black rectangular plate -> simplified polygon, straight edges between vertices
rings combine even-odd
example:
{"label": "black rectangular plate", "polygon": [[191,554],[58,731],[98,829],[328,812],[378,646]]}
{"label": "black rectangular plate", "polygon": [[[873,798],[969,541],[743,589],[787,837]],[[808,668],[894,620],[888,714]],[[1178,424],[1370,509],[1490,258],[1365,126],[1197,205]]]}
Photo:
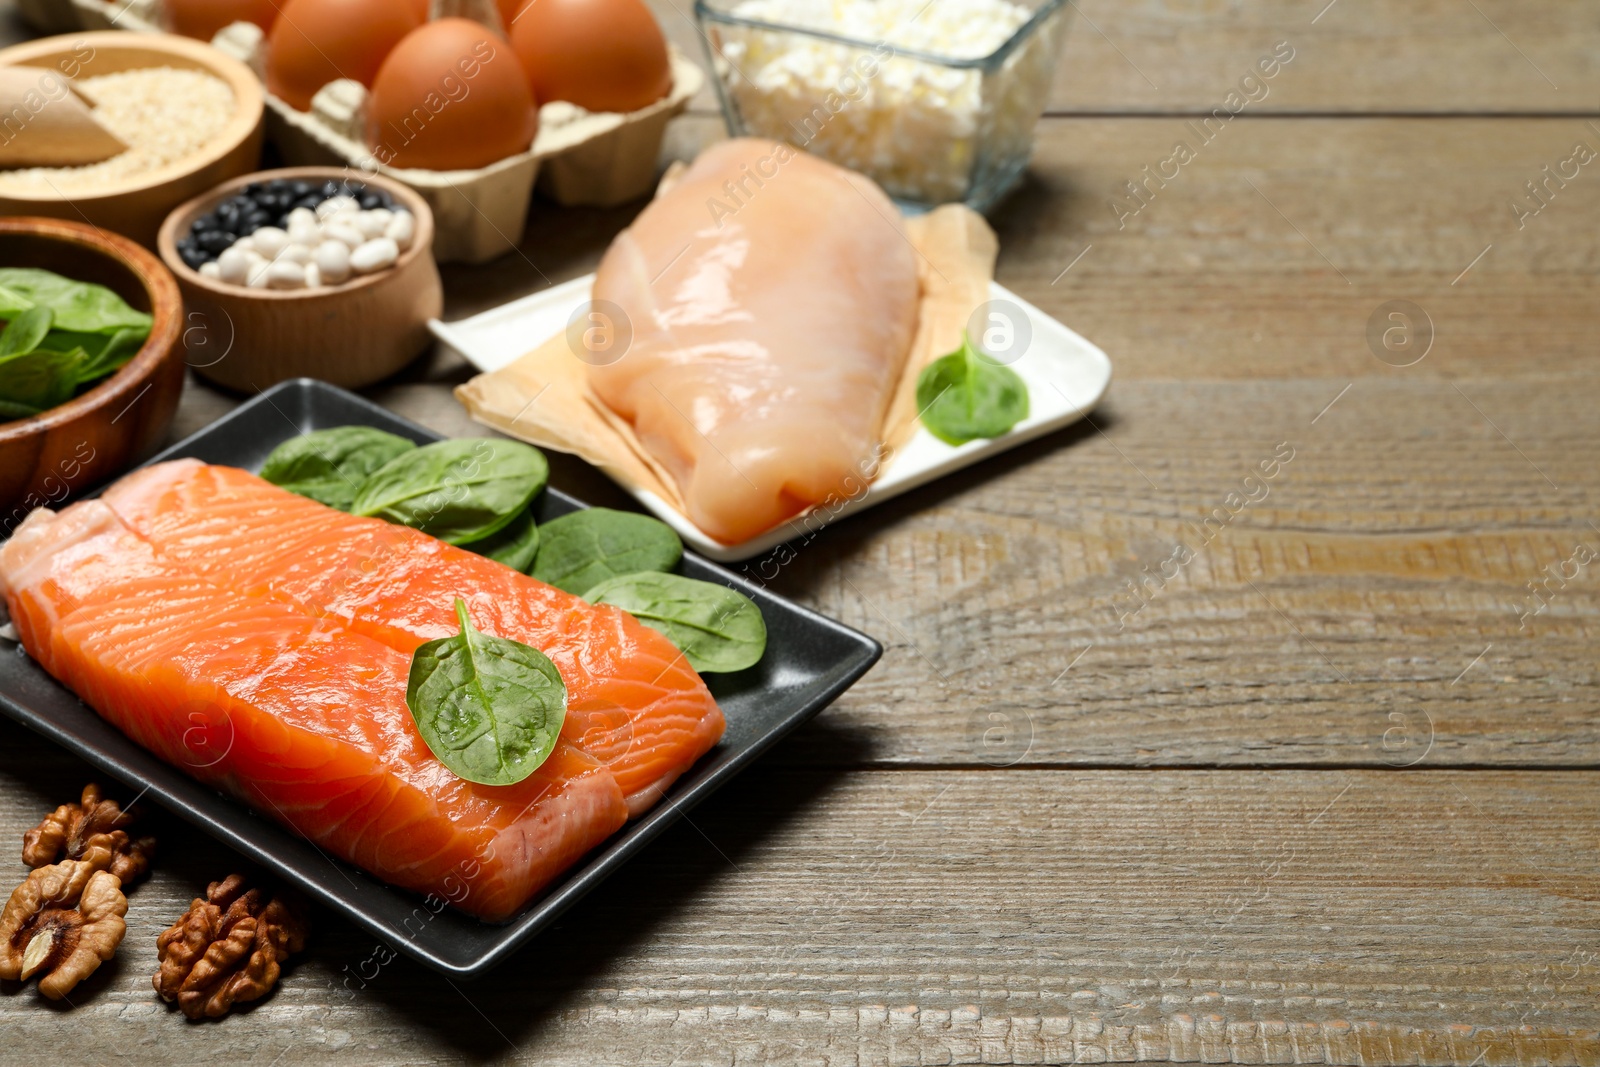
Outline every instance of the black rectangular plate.
{"label": "black rectangular plate", "polygon": [[[718,789],[769,747],[833,701],[877,662],[882,648],[873,639],[771,593],[694,554],[684,554],[683,573],[734,587],[758,603],[770,632],[766,655],[756,667],[736,675],[712,676],[708,682],[728,722],[723,740],[674,785],[657,808],[625,826],[507,924],[488,924],[449,908],[434,916],[419,895],[390,887],[352,866],[329,857],[310,842],[157,759],[107,723],[16,648],[0,649],[0,710],[174,812],[392,946],[449,975],[474,978],[498,964],[636,854],[684,812]],[[302,379],[275,386],[150,461],[184,457],[255,470],[276,445],[307,430],[352,424],[369,425],[427,444],[440,436],[353,394],[318,381]],[[585,506],[574,498],[550,488],[537,505],[541,522]]]}

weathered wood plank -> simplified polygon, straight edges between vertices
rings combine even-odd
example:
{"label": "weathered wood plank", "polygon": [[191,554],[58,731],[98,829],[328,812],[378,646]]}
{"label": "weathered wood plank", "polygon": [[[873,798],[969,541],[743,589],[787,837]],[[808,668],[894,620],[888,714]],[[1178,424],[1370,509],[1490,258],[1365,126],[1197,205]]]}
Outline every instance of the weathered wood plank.
{"label": "weathered wood plank", "polygon": [[[1245,0],[1224,5],[1169,1],[1073,0],[1076,11],[1059,62],[1049,104],[1051,113],[1206,113],[1229,106],[1228,93],[1238,92],[1246,113],[1593,113],[1600,34],[1594,4],[1553,1],[1477,0],[1476,5],[1447,0],[1416,0],[1399,6],[1374,0]],[[685,0],[650,0],[670,39],[704,67],[705,49]],[[1294,55],[1271,79],[1240,85],[1282,41]],[[695,109],[711,112],[718,106],[709,89],[694,100]]]}
{"label": "weathered wood plank", "polygon": [[[1594,773],[1186,772],[782,772],[767,767],[717,797],[487,982],[454,986],[403,961],[376,968],[371,941],[324,917],[310,952],[272,999],[215,1027],[191,1027],[159,1005],[149,986],[155,936],[204,882],[232,865],[223,849],[182,828],[169,828],[157,876],[132,894],[129,939],[117,961],[75,998],[75,1011],[47,1010],[30,990],[0,999],[8,1046],[68,1049],[81,1061],[213,1063],[221,1041],[238,1062],[293,1065],[340,1053],[340,1062],[741,1063],[1065,1063],[1114,1059],[1371,1064],[1593,1064],[1600,1055],[1600,884],[1593,861],[1600,780]],[[8,724],[0,726],[0,870],[21,877],[14,849],[22,829],[81,785],[83,770]]]}

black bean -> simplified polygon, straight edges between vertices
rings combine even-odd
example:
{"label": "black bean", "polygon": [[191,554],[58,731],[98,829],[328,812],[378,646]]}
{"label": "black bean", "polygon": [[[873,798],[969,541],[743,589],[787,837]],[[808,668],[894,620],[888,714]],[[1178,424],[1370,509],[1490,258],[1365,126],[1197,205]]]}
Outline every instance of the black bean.
{"label": "black bean", "polygon": [[383,199],[377,192],[368,192],[363,194],[359,198],[359,203],[362,209],[369,210],[383,206]]}
{"label": "black bean", "polygon": [[323,184],[317,191],[321,199],[328,199],[341,194],[342,187],[339,182],[330,179]]}
{"label": "black bean", "polygon": [[263,226],[273,224],[274,216],[269,212],[259,208],[255,208],[243,216],[245,234],[251,233]]}
{"label": "black bean", "polygon": [[180,257],[186,265],[192,269],[197,270],[205,263],[210,261],[212,257],[197,249],[180,251]]}
{"label": "black bean", "polygon": [[191,231],[196,235],[221,229],[221,222],[215,214],[204,214],[197,218],[191,226]]}
{"label": "black bean", "polygon": [[290,179],[280,178],[270,180],[267,184],[267,191],[275,194],[289,191],[292,184]]}
{"label": "black bean", "polygon": [[196,242],[201,250],[214,255],[219,254],[231,246],[235,239],[235,234],[218,230],[204,232],[199,235]]}
{"label": "black bean", "polygon": [[323,198],[313,194],[301,198],[294,203],[293,208],[297,209],[302,208],[314,211],[321,202]]}
{"label": "black bean", "polygon": [[303,180],[296,180],[291,182],[289,192],[297,199],[302,198],[311,194],[314,188],[311,183]]}
{"label": "black bean", "polygon": [[240,195],[247,197],[252,197],[261,192],[265,187],[264,183],[257,181],[246,184]]}

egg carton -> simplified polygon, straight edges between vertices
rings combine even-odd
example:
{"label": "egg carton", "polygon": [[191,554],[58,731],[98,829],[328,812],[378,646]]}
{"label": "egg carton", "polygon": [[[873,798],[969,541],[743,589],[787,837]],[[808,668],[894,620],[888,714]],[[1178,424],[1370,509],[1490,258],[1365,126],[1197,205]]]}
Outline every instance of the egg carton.
{"label": "egg carton", "polygon": [[[480,169],[437,171],[380,166],[365,145],[361,127],[365,88],[349,80],[331,83],[315,96],[310,113],[299,111],[268,92],[265,129],[288,166],[331,165],[385,175],[412,188],[427,201],[436,219],[434,255],[441,262],[483,263],[514,249],[523,234],[534,188],[563,206],[610,206],[645,197],[655,186],[660,148],[668,121],[682,113],[705,82],[702,70],[669,44],[673,86],[665,98],[628,114],[592,113],[559,100],[541,106],[539,132],[530,149]],[[157,32],[155,0],[72,0],[85,27]],[[245,22],[221,30],[213,44],[261,73],[265,47],[259,30]]]}

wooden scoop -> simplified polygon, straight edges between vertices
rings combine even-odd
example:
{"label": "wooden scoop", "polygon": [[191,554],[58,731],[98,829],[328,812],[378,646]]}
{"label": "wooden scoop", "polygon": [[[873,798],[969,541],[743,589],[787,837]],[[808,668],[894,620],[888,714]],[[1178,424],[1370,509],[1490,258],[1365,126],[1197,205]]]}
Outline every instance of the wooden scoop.
{"label": "wooden scoop", "polygon": [[69,80],[50,68],[0,67],[0,167],[75,166],[100,162],[126,151],[128,146],[100,123],[89,106],[74,91]]}

